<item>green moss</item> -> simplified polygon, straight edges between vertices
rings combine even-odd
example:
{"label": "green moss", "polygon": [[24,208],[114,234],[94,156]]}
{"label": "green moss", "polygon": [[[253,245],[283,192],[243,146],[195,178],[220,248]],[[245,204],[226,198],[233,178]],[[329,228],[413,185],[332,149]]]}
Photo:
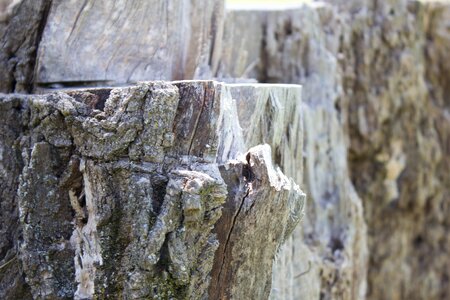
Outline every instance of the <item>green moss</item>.
{"label": "green moss", "polygon": [[187,294],[187,287],[184,285],[180,285],[171,275],[166,272],[161,274],[165,274],[168,276],[162,276],[150,279],[150,283],[151,289],[153,297],[149,299],[163,299],[161,300],[170,299],[188,299]]}

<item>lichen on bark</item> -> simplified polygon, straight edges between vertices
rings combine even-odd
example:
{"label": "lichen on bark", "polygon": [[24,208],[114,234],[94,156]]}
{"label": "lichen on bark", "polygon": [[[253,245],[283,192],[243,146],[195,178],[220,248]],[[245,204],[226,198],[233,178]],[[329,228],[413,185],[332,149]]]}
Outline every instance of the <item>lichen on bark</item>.
{"label": "lichen on bark", "polygon": [[[22,288],[36,298],[57,298],[72,297],[78,299],[112,297],[135,298],[177,298],[202,299],[213,293],[232,293],[230,297],[235,298],[244,293],[250,297],[269,294],[273,258],[280,245],[302,217],[305,196],[300,189],[279,170],[275,171],[268,145],[249,151],[248,155],[256,158],[246,163],[248,172],[256,174],[251,191],[247,191],[252,207],[233,226],[237,229],[228,240],[234,243],[243,239],[261,244],[264,254],[256,261],[246,259],[245,263],[233,262],[233,272],[249,278],[259,273],[252,281],[258,283],[251,289],[245,289],[235,280],[215,288],[210,287],[211,277],[216,278],[212,265],[219,259],[216,251],[223,242],[218,235],[228,224],[222,217],[222,209],[235,200],[228,194],[241,186],[236,180],[245,180],[245,173],[236,173],[224,165],[248,151],[244,147],[217,158],[218,148],[232,129],[236,135],[239,127],[229,128],[225,122],[214,122],[224,116],[224,103],[232,101],[223,90],[244,89],[214,82],[145,82],[125,88],[74,90],[44,95],[17,96],[1,95],[2,114],[18,119],[16,123],[5,123],[13,135],[4,135],[1,143],[16,150],[6,153],[11,157],[17,156],[16,164],[3,175],[19,178],[5,184],[12,205],[19,206],[19,213],[10,220],[16,222],[21,239],[12,239],[11,250],[17,249],[16,258],[11,267],[21,267],[15,275],[18,283],[23,276]],[[242,231],[243,225],[265,217],[271,208],[272,223],[265,222]],[[249,251],[248,244],[233,247],[235,253],[228,255],[227,260],[231,261]],[[20,294],[20,286],[2,281],[6,295]],[[269,232],[274,236],[270,240],[260,239]],[[250,103],[259,99],[250,94],[247,99]],[[264,272],[256,272],[260,263],[264,264]],[[235,180],[225,181],[232,172]],[[287,91],[289,87],[272,87]],[[18,197],[13,196],[14,189],[18,190]],[[11,107],[20,108],[16,113]]]}

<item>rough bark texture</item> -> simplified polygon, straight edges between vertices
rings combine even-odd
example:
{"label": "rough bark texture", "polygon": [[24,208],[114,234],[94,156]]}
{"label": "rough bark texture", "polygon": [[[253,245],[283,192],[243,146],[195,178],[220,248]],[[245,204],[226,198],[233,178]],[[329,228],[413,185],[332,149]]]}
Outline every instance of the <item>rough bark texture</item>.
{"label": "rough bark texture", "polygon": [[19,145],[22,128],[21,119],[20,100],[16,99],[11,99],[11,101],[1,103],[2,118],[0,120],[1,127],[0,134],[1,138],[0,147],[1,158],[0,169],[1,206],[0,215],[0,255],[1,259],[0,282],[0,298],[9,299],[31,298],[31,292],[29,286],[25,283],[25,279],[22,273],[21,264],[17,262],[17,250],[18,240],[22,235],[19,225],[19,212],[17,191],[19,187],[20,181],[19,177],[22,172],[24,166]]}
{"label": "rough bark texture", "polygon": [[348,40],[352,48],[345,46],[343,65],[353,65],[353,71],[344,73],[344,88],[346,97],[341,102],[341,107],[348,111],[347,126],[350,138],[349,156],[353,182],[364,199],[365,217],[368,223],[370,256],[368,297],[374,299],[445,299],[450,296],[449,275],[449,252],[448,222],[444,216],[448,214],[449,163],[448,140],[449,131],[448,104],[449,99],[433,93],[448,86],[449,79],[444,71],[438,75],[444,81],[434,81],[430,75],[436,67],[444,69],[446,65],[439,54],[432,54],[431,49],[445,49],[448,39],[443,43],[441,26],[448,26],[448,20],[441,19],[439,26],[426,26],[427,20],[435,20],[450,7],[448,2],[445,6],[427,2],[387,1],[381,2],[369,1],[361,12],[350,15],[351,22],[357,22],[361,26],[352,26]]}
{"label": "rough bark texture", "polygon": [[[273,82],[298,82],[303,84],[304,105],[303,109],[305,132],[304,152],[305,174],[298,172],[292,173],[291,162],[286,160],[280,164],[284,172],[303,184],[310,198],[304,225],[297,229],[292,239],[287,242],[279,256],[278,266],[275,270],[272,294],[272,299],[326,299],[333,298],[352,299],[363,298],[366,292],[367,252],[366,227],[363,217],[361,201],[355,192],[348,175],[346,148],[344,131],[339,120],[340,115],[335,106],[342,93],[336,57],[338,38],[326,35],[322,30],[322,17],[334,13],[330,6],[316,5],[312,7],[306,6],[292,10],[266,11],[238,10],[230,11],[227,18],[228,25],[224,33],[225,44],[243,41],[241,48],[225,49],[220,69],[224,76],[239,76],[243,66],[252,65],[253,69],[248,72],[261,80]],[[234,64],[226,58],[235,57],[237,53],[250,53]],[[254,25],[244,32],[242,23],[250,19]],[[300,155],[294,158],[301,159]]]}
{"label": "rough bark texture", "polygon": [[[269,297],[272,266],[275,253],[303,215],[304,195],[296,184],[273,166],[270,145],[259,146],[248,151],[237,121],[232,124],[226,122],[228,108],[235,104],[229,94],[253,88],[206,82],[144,83],[126,88],[81,90],[38,96],[1,96],[2,133],[2,239],[1,298],[74,298],[78,299],[111,297],[129,299],[154,298],[201,299],[209,296],[235,299]],[[289,93],[289,87],[252,87],[262,95],[249,94],[244,98],[246,105],[254,106],[262,101],[288,102],[295,107],[300,104],[300,93]],[[299,124],[301,115],[295,109],[290,118]],[[236,136],[241,136],[241,143],[227,144]],[[210,286],[210,276],[221,283]],[[275,112],[284,111],[282,105],[274,108]],[[223,205],[225,212],[219,222]],[[250,283],[242,286],[243,278]],[[219,244],[223,250],[216,253]]]}
{"label": "rough bark texture", "polygon": [[[333,4],[316,3],[295,9],[272,11],[232,10],[228,16],[224,43],[236,44],[242,49],[225,49],[220,71],[223,76],[251,76],[266,82],[300,83],[304,86],[305,116],[305,190],[311,196],[302,233],[294,233],[294,242],[280,258],[280,266],[274,274],[273,298],[366,298],[375,299],[447,299],[449,294],[448,223],[444,215],[448,214],[449,161],[448,62],[449,41],[448,26],[450,4],[443,1],[326,1]],[[346,145],[351,179],[363,201],[364,220],[360,202],[347,178]],[[367,225],[368,253],[366,249],[365,221]],[[305,265],[308,260],[312,261],[312,268]],[[368,273],[366,289],[365,272],[368,268]],[[229,57],[238,57],[237,64]]]}
{"label": "rough bark texture", "polygon": [[[145,83],[125,88],[106,88],[64,92],[43,96],[2,96],[0,115],[0,197],[0,298],[10,299],[121,296],[125,298],[169,297],[254,299],[259,298],[290,299],[446,299],[450,297],[449,221],[450,167],[450,3],[443,0],[327,0],[293,8],[229,10],[225,16],[222,1],[179,0],[173,1],[64,1],[0,0],[0,92],[43,92],[58,87],[120,85],[139,80],[219,77],[223,80],[302,84],[302,91],[298,86],[228,85],[209,82]],[[294,229],[302,213],[303,197],[296,184],[310,195],[304,224]],[[275,252],[278,259],[273,272],[272,287],[269,278]]]}

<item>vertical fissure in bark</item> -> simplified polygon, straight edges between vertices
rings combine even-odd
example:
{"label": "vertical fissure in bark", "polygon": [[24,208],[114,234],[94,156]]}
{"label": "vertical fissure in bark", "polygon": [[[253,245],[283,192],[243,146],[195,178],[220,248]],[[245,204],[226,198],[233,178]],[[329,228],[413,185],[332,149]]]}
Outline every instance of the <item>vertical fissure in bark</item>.
{"label": "vertical fissure in bark", "polygon": [[[202,102],[200,110],[200,112],[197,117],[195,123],[193,132],[188,151],[188,155],[190,155],[193,144],[195,140],[196,135],[198,128],[200,119],[201,119],[204,109],[204,107],[206,103],[207,92],[206,87],[204,87],[203,94]],[[214,95],[215,91],[214,93],[213,91],[213,97]]]}
{"label": "vertical fissure in bark", "polygon": [[226,241],[224,247],[222,261],[221,266],[218,277],[218,282],[220,282],[223,269],[225,263],[228,257],[227,253],[228,249],[229,242],[235,226],[236,222],[237,219],[241,211],[246,199],[248,196],[250,192],[250,188],[248,186],[246,193],[242,199],[240,203],[239,207],[236,213],[233,217],[231,226],[229,232],[228,232]]}
{"label": "vertical fissure in bark", "polygon": [[[10,86],[10,91],[15,92],[16,87],[17,83],[17,81],[14,75],[14,74],[16,70],[17,62],[16,62],[13,67],[11,72],[12,74],[12,76]],[[13,57],[9,58],[12,59],[13,59]]]}
{"label": "vertical fissure in bark", "polygon": [[260,49],[261,65],[260,70],[261,70],[258,74],[258,82],[265,83],[267,83],[269,78],[268,71],[268,63],[269,57],[267,47],[267,36],[268,34],[267,21],[262,23],[262,33]]}
{"label": "vertical fissure in bark", "polygon": [[42,15],[38,27],[34,50],[31,56],[30,63],[30,77],[28,82],[25,82],[25,88],[27,93],[32,93],[34,89],[34,83],[36,76],[36,71],[37,57],[40,44],[48,18],[52,6],[53,0],[44,1]]}
{"label": "vertical fissure in bark", "polygon": [[[253,180],[253,173],[251,169],[250,160],[250,152],[246,156],[246,164],[242,164],[242,176],[244,180],[244,188],[246,191],[240,202],[239,207],[236,213],[233,217],[231,222],[231,226],[227,234],[227,237],[224,245],[221,266],[217,278],[217,285],[218,287],[221,280],[221,276],[224,266],[226,262],[229,258],[227,253],[229,252],[228,245],[229,247],[230,240],[234,230],[238,217],[239,217],[246,200],[249,195],[251,191],[251,183]],[[231,250],[230,253],[231,256]]]}
{"label": "vertical fissure in bark", "polygon": [[161,207],[163,203],[165,195],[166,195],[167,187],[169,180],[168,178],[162,175],[158,176],[154,176],[152,179],[152,199],[155,201],[152,201],[152,207],[156,215],[160,214]]}
{"label": "vertical fissure in bark", "polygon": [[75,22],[74,20],[71,30],[67,39],[68,40],[70,40],[74,31],[78,24],[80,17],[84,10],[88,2],[88,0],[84,0],[84,1],[75,18]]}

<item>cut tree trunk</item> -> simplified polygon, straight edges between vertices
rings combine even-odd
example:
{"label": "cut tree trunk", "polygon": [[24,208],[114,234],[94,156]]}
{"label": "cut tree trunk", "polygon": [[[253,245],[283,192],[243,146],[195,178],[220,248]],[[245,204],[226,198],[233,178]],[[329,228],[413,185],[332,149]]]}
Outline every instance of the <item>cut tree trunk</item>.
{"label": "cut tree trunk", "polygon": [[[286,172],[303,186],[310,199],[304,225],[298,228],[280,256],[279,267],[275,269],[272,298],[277,299],[297,299],[303,296],[310,299],[448,299],[450,295],[449,222],[445,216],[449,215],[450,159],[449,65],[450,37],[449,31],[450,5],[448,1],[361,0],[346,1],[330,0],[325,3],[313,3],[293,9],[267,10],[249,9],[228,11],[223,44],[233,44],[237,47],[224,48],[219,73],[224,76],[253,77],[263,81],[302,84],[305,107],[305,182]],[[351,181],[361,199],[355,195]]]}
{"label": "cut tree trunk", "polygon": [[[234,44],[240,47],[224,48],[219,70],[222,76],[251,76],[267,82],[296,82],[302,84],[304,139],[300,153],[293,159],[280,162],[280,166],[286,174],[302,185],[308,196],[307,212],[303,224],[296,229],[279,254],[273,277],[272,299],[364,299],[367,289],[367,269],[368,257],[366,224],[363,216],[362,203],[355,191],[350,179],[347,163],[346,135],[340,120],[340,114],[336,106],[342,93],[338,62],[335,58],[340,36],[332,30],[339,32],[340,27],[336,23],[336,13],[331,6],[323,4],[304,5],[296,9],[270,10],[249,10],[233,9],[227,12],[226,28],[224,32],[224,44]],[[292,166],[291,161],[298,161],[304,159],[305,169]],[[320,19],[328,15],[325,25]],[[327,28],[328,36],[324,33],[323,27]],[[284,145],[281,149],[290,149]]]}
{"label": "cut tree trunk", "polygon": [[[286,137],[289,125],[297,124],[299,130],[295,139],[301,140],[300,88],[295,86],[229,85],[206,81],[202,82],[147,82],[124,88],[65,91],[41,96],[1,95],[1,161],[2,207],[2,228],[10,228],[2,239],[2,267],[0,281],[0,295],[2,299],[25,298],[124,298],[255,299],[268,297],[271,289],[272,264],[277,251],[302,217],[305,198],[299,187],[273,164],[271,147],[267,144],[251,147],[261,136],[280,145],[295,142]],[[238,109],[243,117],[235,118]],[[290,160],[289,153],[280,158]]]}
{"label": "cut tree trunk", "polygon": [[[0,299],[99,297],[109,294],[119,297],[265,298],[269,292],[270,257],[277,254],[270,294],[271,299],[446,299],[450,297],[449,221],[450,165],[450,67],[449,2],[417,0],[326,0],[284,9],[231,9],[225,13],[223,0],[125,1],[0,0],[0,92],[37,93],[60,92],[41,96],[1,95],[0,119]],[[209,82],[135,83],[140,80],[209,79],[215,76],[229,82],[301,83],[302,90],[297,86],[228,85]],[[286,237],[301,214],[301,196],[294,181],[310,196],[304,222]],[[84,91],[62,90],[78,86],[84,86]],[[250,273],[259,260],[258,272]]]}
{"label": "cut tree trunk", "polygon": [[213,49],[219,48],[222,36],[224,17],[224,0],[176,0],[172,1],[150,0],[117,1],[101,0],[66,1],[60,0],[0,0],[0,41],[0,92],[16,92],[25,93],[44,89],[79,86],[92,86],[121,85],[142,80],[168,80],[212,78],[218,63],[219,53]]}

